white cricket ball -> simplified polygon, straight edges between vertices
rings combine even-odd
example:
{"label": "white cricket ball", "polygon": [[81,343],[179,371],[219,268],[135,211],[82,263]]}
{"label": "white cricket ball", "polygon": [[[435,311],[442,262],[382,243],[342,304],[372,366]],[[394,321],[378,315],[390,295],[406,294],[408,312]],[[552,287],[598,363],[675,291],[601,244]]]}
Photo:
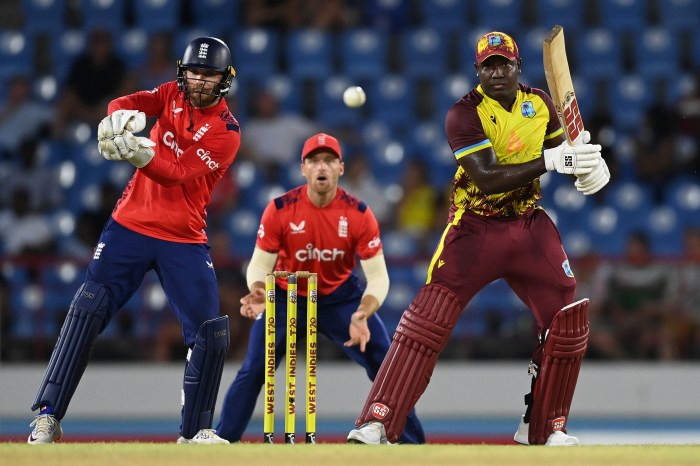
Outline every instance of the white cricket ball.
{"label": "white cricket ball", "polygon": [[359,107],[363,105],[366,100],[366,96],[364,91],[361,87],[357,86],[350,86],[344,91],[343,96],[343,100],[346,106],[353,108]]}

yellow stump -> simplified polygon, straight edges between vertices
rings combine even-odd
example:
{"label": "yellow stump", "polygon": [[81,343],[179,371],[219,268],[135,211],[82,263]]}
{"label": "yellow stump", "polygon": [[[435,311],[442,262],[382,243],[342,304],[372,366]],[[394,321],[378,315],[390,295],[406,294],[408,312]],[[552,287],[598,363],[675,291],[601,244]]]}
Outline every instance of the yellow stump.
{"label": "yellow stump", "polygon": [[264,430],[264,443],[274,443],[274,413],[275,391],[275,350],[276,346],[275,339],[275,274],[267,274],[265,285],[266,290],[265,319],[265,391]]}
{"label": "yellow stump", "polygon": [[286,391],[285,416],[285,443],[294,444],[295,440],[296,374],[297,351],[296,344],[297,320],[297,277],[293,274],[289,274],[287,278],[287,316],[286,339]]}
{"label": "yellow stump", "polygon": [[318,278],[316,274],[311,274],[308,278],[307,311],[307,349],[306,354],[307,360],[306,383],[306,444],[316,444],[316,399],[317,384],[316,379],[317,375],[317,294]]}

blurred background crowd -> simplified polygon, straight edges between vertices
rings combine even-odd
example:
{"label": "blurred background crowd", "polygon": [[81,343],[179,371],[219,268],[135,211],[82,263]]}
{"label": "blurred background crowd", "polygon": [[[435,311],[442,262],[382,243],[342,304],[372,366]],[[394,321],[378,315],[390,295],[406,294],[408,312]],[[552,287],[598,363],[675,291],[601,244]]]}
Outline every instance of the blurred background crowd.
{"label": "blurred background crowd", "polygon": [[[590,359],[700,360],[700,26],[700,1],[689,0],[4,0],[0,6],[0,362],[46,360],[104,223],[134,170],[130,164],[107,162],[97,153],[96,128],[112,98],[175,79],[176,62],[193,36],[216,35],[229,43],[237,76],[227,100],[242,129],[242,145],[232,169],[216,189],[208,214],[208,231],[220,284],[222,312],[232,316],[232,360],[243,356],[250,322],[240,318],[238,300],[245,292],[245,265],[253,249],[261,211],[270,199],[303,182],[298,167],[301,144],[312,132],[327,131],[342,140],[346,170],[340,185],[368,203],[380,222],[392,287],[380,314],[391,330],[425,278],[427,262],[444,227],[455,161],[443,133],[446,110],[476,84],[473,59],[476,38],[493,29],[507,32],[517,40],[523,60],[522,83],[546,89],[542,64],[542,40],[553,24],[564,25],[569,59],[585,124],[602,150],[614,178],[602,192],[586,198],[575,190],[572,179],[556,174],[543,176],[543,205],[557,222],[579,284],[578,296],[592,298]],[[481,291],[464,313],[442,358],[530,358],[533,334],[532,316],[501,280]],[[96,360],[170,360],[184,357],[180,331],[154,274],[104,332],[94,351]],[[364,86],[369,100],[361,109],[349,109],[342,104],[342,91],[351,84]],[[333,345],[321,346],[323,357],[340,357]]]}

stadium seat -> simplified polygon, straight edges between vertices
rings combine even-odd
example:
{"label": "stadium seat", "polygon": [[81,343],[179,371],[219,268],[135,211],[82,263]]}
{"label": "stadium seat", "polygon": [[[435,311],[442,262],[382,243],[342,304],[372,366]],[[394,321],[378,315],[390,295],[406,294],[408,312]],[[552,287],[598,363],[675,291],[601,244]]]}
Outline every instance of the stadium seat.
{"label": "stadium seat", "polygon": [[441,34],[440,29],[424,28],[413,30],[407,30],[402,34],[400,43],[401,53],[401,64],[403,74],[411,78],[432,78],[437,75],[442,75],[446,73],[448,69],[448,43],[445,35]]}
{"label": "stadium seat", "polygon": [[662,28],[647,28],[642,33],[634,48],[636,67],[637,72],[645,79],[652,80],[655,78],[665,78],[671,75],[676,75],[680,67],[680,48],[677,39],[677,34]]}
{"label": "stadium seat", "polygon": [[278,73],[279,53],[278,55],[279,39],[278,33],[273,30],[252,28],[233,32],[229,43],[236,45],[231,47],[233,65],[237,72],[237,79],[245,81],[255,81],[261,78]]}
{"label": "stadium seat", "polygon": [[231,238],[230,245],[230,253],[235,257],[241,259],[248,259],[254,249],[259,225],[260,215],[257,211],[250,209],[238,209],[231,214],[226,223],[227,228]]}
{"label": "stadium seat", "polygon": [[577,64],[577,74],[586,79],[592,81],[602,78],[613,79],[619,76],[622,70],[622,39],[615,31],[601,28],[596,28],[582,33],[575,49],[569,59],[569,61],[575,60]]}
{"label": "stadium seat", "polygon": [[685,223],[682,216],[673,208],[669,206],[658,206],[645,213],[644,218],[645,222],[644,231],[648,234],[652,253],[664,256],[669,256],[681,254],[683,249],[683,227]]}
{"label": "stadium seat", "polygon": [[324,127],[332,128],[346,126],[355,126],[363,120],[363,109],[353,108],[348,107],[344,104],[342,96],[346,88],[355,83],[351,81],[345,76],[339,75],[317,80],[315,88],[316,120],[320,122]]}
{"label": "stadium seat", "polygon": [[60,86],[66,78],[75,59],[84,51],[86,43],[86,33],[79,29],[70,29],[63,32],[51,42],[52,52],[52,65],[53,73]]}
{"label": "stadium seat", "polygon": [[387,260],[398,259],[407,259],[415,257],[420,251],[416,238],[412,235],[404,231],[396,229],[398,230],[390,230],[382,234],[382,240],[383,250]]}
{"label": "stadium seat", "polygon": [[599,15],[602,27],[609,30],[634,32],[636,34],[644,30],[647,24],[646,19],[648,4],[648,0],[598,0]]}
{"label": "stadium seat", "polygon": [[688,31],[697,30],[698,20],[700,17],[700,3],[696,0],[657,0],[657,9],[661,26],[671,31],[688,30]]}
{"label": "stadium seat", "polygon": [[334,70],[333,58],[334,50],[334,46],[332,36],[328,33],[321,30],[313,29],[303,29],[290,32],[285,42],[286,58],[289,72],[292,77],[298,79],[312,79],[332,74]]}
{"label": "stadium seat", "polygon": [[[518,43],[520,55],[523,62],[523,72],[527,74],[528,80],[527,84],[536,87],[546,89],[546,82],[544,74],[543,61],[543,41],[549,31],[548,29],[536,27],[525,32],[514,39]],[[570,59],[569,64],[573,71],[575,62]]]}
{"label": "stadium seat", "polygon": [[53,37],[60,33],[64,28],[64,18],[66,11],[66,0],[22,0],[22,11],[25,20],[23,29],[28,34],[46,33]]}
{"label": "stadium seat", "polygon": [[368,90],[368,98],[367,105],[373,117],[384,122],[389,125],[394,127],[402,125],[406,125],[413,122],[415,118],[415,110],[416,100],[415,83],[411,80],[401,75],[389,75],[372,82]]}
{"label": "stadium seat", "polygon": [[130,69],[134,69],[145,65],[148,53],[148,34],[143,29],[135,28],[124,31],[115,38],[115,43],[117,51],[124,60]]}
{"label": "stadium seat", "polygon": [[623,75],[611,83],[609,88],[608,103],[608,107],[612,114],[613,122],[617,128],[623,131],[635,131],[640,125],[645,112],[651,102],[652,95],[649,89],[649,82],[638,75]]}
{"label": "stadium seat", "polygon": [[241,23],[241,18],[242,14],[241,9],[242,0],[200,0],[190,7],[193,20],[193,26],[209,30],[209,35],[220,37],[227,35],[228,32],[238,27]]}
{"label": "stadium seat", "polygon": [[550,28],[555,25],[559,25],[563,26],[567,39],[580,31],[584,26],[584,12],[587,7],[586,2],[578,0],[536,0],[536,5],[535,10],[538,23],[546,28]]}
{"label": "stadium seat", "polygon": [[552,195],[551,200],[556,211],[558,219],[557,224],[569,229],[585,229],[588,227],[587,223],[587,218],[592,210],[593,204],[589,197],[584,196],[576,190],[572,181],[568,183],[560,183],[557,187],[552,190]]}
{"label": "stadium seat", "polygon": [[0,62],[2,65],[0,68],[0,80],[6,80],[17,75],[23,75],[28,77],[33,75],[33,40],[31,36],[19,30],[0,29]]}
{"label": "stadium seat", "polygon": [[339,41],[340,70],[342,74],[354,79],[376,79],[387,74],[388,63],[387,36],[379,31],[368,29],[351,29],[341,33]]}
{"label": "stadium seat", "polygon": [[286,75],[280,74],[276,74],[265,78],[262,82],[263,88],[271,93],[277,101],[279,106],[279,110],[283,113],[299,113],[303,110],[302,103],[302,92],[300,83]]}
{"label": "stadium seat", "polygon": [[180,17],[182,0],[140,0],[132,3],[134,4],[133,13],[135,21],[135,26],[144,29],[150,33],[164,31],[176,31],[180,25]]}
{"label": "stadium seat", "polygon": [[418,4],[420,15],[425,25],[431,28],[438,29],[442,31],[456,31],[461,32],[468,23],[469,2],[462,0],[422,0]]}
{"label": "stadium seat", "polygon": [[520,28],[524,21],[523,15],[524,7],[527,3],[520,0],[481,0],[475,2],[477,19],[474,24],[487,25],[490,31],[496,30],[504,32],[513,36],[517,43],[516,30]]}
{"label": "stadium seat", "polygon": [[691,225],[700,226],[700,183],[698,183],[697,178],[689,177],[680,177],[669,181],[666,187],[664,197],[664,203],[678,211],[686,223]]}
{"label": "stadium seat", "polygon": [[84,20],[83,25],[83,29],[87,31],[96,28],[105,29],[109,31],[114,35],[118,35],[125,28],[126,14],[126,0],[80,0],[80,8]]}
{"label": "stadium seat", "polygon": [[403,164],[408,155],[403,144],[398,140],[387,140],[368,147],[370,165],[379,182],[386,186],[393,183],[399,183]]}
{"label": "stadium seat", "polygon": [[603,192],[606,204],[616,209],[618,213],[620,223],[627,229],[643,229],[646,225],[645,215],[653,209],[654,205],[652,191],[648,185],[631,181],[628,182],[616,183],[609,186]]}
{"label": "stadium seat", "polygon": [[624,252],[628,231],[620,222],[618,213],[616,209],[610,206],[597,206],[591,211],[587,219],[589,223],[588,228],[593,246],[593,252],[598,254],[609,255],[620,255]]}
{"label": "stadium seat", "polygon": [[384,32],[392,32],[401,30],[408,26],[410,22],[411,8],[411,2],[404,0],[364,0],[362,2],[365,15],[369,22],[369,25],[372,29]]}
{"label": "stadium seat", "polygon": [[435,97],[435,114],[436,120],[442,124],[448,111],[452,106],[469,92],[476,85],[476,78],[472,79],[467,74],[458,73],[439,78],[435,83],[434,89]]}

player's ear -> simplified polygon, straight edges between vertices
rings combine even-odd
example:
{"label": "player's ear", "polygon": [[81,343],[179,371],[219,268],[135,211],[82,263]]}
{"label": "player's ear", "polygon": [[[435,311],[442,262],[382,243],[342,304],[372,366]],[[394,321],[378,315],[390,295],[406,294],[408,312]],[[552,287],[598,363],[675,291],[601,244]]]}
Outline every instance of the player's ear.
{"label": "player's ear", "polygon": [[522,58],[518,58],[517,60],[518,68],[518,72],[521,73],[522,71]]}

